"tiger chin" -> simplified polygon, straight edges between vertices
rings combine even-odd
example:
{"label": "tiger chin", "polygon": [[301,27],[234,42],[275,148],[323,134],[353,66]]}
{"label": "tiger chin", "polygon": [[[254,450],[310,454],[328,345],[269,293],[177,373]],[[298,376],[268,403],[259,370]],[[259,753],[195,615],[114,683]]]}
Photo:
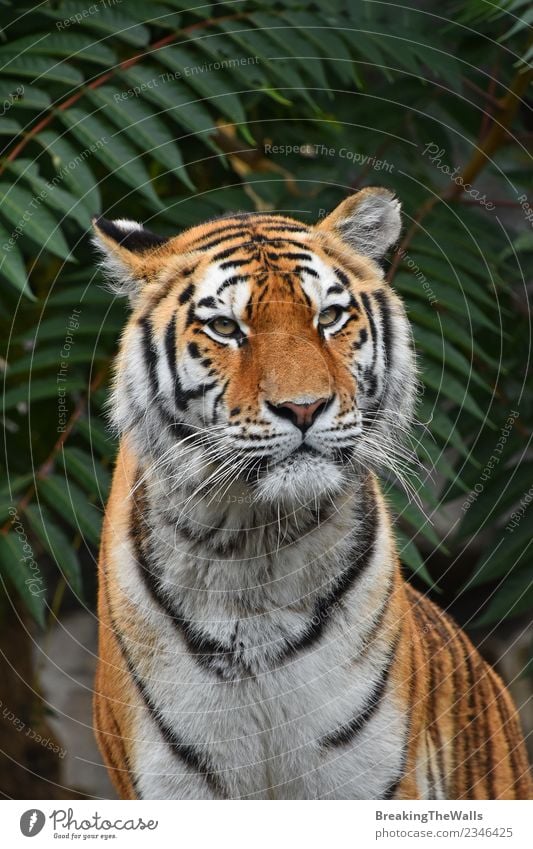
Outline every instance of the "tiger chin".
{"label": "tiger chin", "polygon": [[449,617],[403,579],[389,514],[376,477],[379,468],[393,468],[412,416],[417,374],[410,330],[402,302],[385,280],[379,263],[401,233],[400,204],[387,189],[367,188],[348,198],[314,226],[272,213],[239,214],[208,221],[172,238],[160,238],[133,221],[94,219],[95,241],[114,292],[129,297],[132,312],[119,346],[110,411],[121,442],[104,523],[99,565],[99,652],[94,701],[94,728],[105,763],[120,797],[158,799],[463,799],[532,798],[532,782],[516,710],[502,682]]}

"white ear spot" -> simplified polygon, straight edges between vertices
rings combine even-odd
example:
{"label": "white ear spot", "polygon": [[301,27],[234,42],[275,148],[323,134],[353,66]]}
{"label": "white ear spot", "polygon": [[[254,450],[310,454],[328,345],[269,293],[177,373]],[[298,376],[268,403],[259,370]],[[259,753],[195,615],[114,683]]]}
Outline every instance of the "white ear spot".
{"label": "white ear spot", "polygon": [[141,231],[144,229],[142,223],[127,219],[113,219],[112,224],[117,227],[125,233],[128,233],[134,231]]}
{"label": "white ear spot", "polygon": [[340,219],[337,224],[338,233],[357,252],[375,259],[381,259],[391,245],[397,241],[401,231],[401,204],[396,198],[376,193],[364,197],[353,211],[351,216]]}

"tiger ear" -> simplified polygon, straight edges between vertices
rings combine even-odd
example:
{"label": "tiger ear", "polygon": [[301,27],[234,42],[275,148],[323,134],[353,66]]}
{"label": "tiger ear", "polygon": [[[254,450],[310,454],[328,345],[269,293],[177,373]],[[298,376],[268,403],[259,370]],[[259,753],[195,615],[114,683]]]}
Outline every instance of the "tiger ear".
{"label": "tiger ear", "polygon": [[330,214],[317,224],[317,228],[322,231],[332,231],[356,252],[378,261],[382,259],[389,247],[397,241],[401,230],[401,205],[392,192],[385,188],[377,187],[369,187],[363,189],[341,202]]}
{"label": "tiger ear", "polygon": [[94,232],[92,241],[102,255],[102,267],[108,279],[111,290],[120,295],[128,295],[133,300],[146,276],[146,260],[154,251],[169,240],[153,233],[138,222],[125,219],[109,220],[103,217],[94,217],[92,221]]}

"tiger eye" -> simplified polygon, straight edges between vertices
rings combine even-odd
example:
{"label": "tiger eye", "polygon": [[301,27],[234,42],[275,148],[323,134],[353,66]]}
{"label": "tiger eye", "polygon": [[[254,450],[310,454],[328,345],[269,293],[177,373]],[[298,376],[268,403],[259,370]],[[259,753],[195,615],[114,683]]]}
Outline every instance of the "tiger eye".
{"label": "tiger eye", "polygon": [[342,309],[338,306],[333,305],[321,311],[318,318],[318,324],[323,327],[329,326],[333,324],[337,321],[339,317]]}
{"label": "tiger eye", "polygon": [[234,335],[240,331],[240,328],[236,321],[226,317],[221,316],[213,319],[208,325],[219,335],[225,337],[229,337]]}

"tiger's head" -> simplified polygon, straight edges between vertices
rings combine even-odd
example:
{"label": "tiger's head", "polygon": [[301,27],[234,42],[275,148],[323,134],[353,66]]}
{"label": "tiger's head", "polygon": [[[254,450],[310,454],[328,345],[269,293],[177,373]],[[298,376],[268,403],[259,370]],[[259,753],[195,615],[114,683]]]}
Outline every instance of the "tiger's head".
{"label": "tiger's head", "polygon": [[300,503],[340,492],[358,471],[381,465],[408,424],[413,406],[415,371],[409,326],[401,301],[386,282],[379,262],[400,234],[400,204],[386,188],[367,188],[347,198],[329,215],[312,227],[282,215],[266,213],[240,214],[209,221],[172,238],[160,238],[133,221],[94,219],[95,241],[103,255],[103,264],[115,291],[129,296],[133,310],[121,341],[111,405],[113,421],[120,434],[129,434],[147,464],[157,465],[186,486],[227,492],[237,484],[260,502]]}

